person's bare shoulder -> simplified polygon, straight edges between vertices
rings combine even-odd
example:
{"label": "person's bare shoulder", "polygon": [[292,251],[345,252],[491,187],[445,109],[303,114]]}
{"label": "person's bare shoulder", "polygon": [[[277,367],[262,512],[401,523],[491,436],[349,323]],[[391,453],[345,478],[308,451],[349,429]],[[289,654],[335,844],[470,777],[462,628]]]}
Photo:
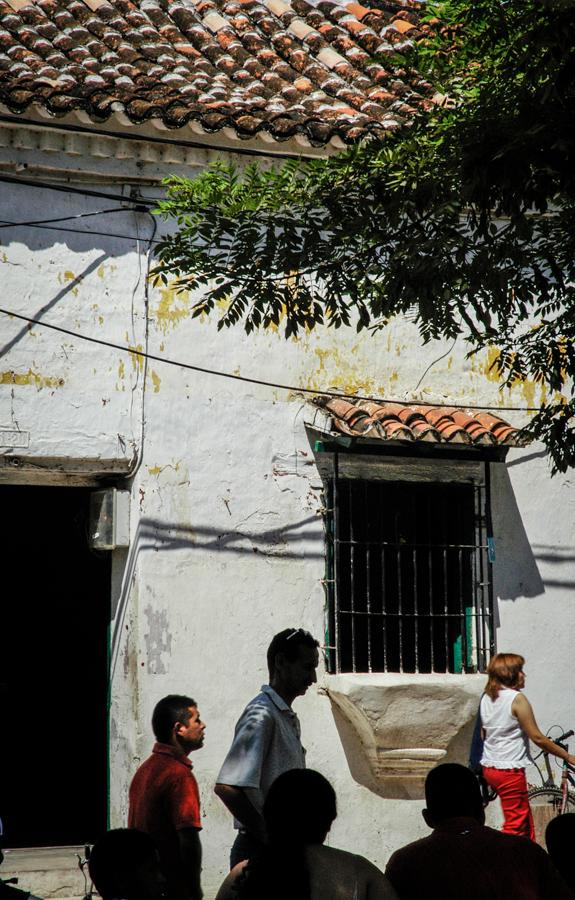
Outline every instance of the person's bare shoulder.
{"label": "person's bare shoulder", "polygon": [[321,858],[324,865],[328,863],[331,873],[338,871],[352,877],[350,882],[357,881],[360,900],[399,900],[398,896],[390,882],[378,867],[365,858],[353,853],[335,848],[322,846],[313,848],[317,859]]}
{"label": "person's bare shoulder", "polygon": [[247,860],[239,863],[232,869],[221,885],[217,894],[215,900],[237,900],[237,894],[234,889],[234,886],[239,876],[247,865]]}
{"label": "person's bare shoulder", "polygon": [[398,895],[386,875],[376,866],[368,860],[360,856],[356,857],[358,868],[358,879],[365,882],[366,888],[366,900],[399,900]]}

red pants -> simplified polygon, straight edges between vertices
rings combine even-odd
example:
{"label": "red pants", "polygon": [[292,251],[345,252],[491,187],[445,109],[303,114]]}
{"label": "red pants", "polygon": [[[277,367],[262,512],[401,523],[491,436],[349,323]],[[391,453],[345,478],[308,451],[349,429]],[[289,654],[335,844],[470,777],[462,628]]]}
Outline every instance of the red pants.
{"label": "red pants", "polygon": [[496,791],[500,799],[504,816],[503,832],[528,837],[535,842],[535,833],[533,820],[528,799],[526,776],[524,768],[504,769],[499,769],[483,766],[483,775],[488,784]]}

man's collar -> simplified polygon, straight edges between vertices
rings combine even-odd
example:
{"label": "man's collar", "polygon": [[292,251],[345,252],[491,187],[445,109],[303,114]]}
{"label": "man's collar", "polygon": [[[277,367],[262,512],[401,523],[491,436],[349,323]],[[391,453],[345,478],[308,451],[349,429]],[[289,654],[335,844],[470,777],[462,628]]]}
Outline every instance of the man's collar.
{"label": "man's collar", "polygon": [[182,751],[172,746],[172,745],[160,742],[156,742],[153,747],[152,752],[155,754],[170,756],[190,768],[193,768],[192,764],[187,755]]}
{"label": "man's collar", "polygon": [[271,686],[266,684],[261,687],[261,691],[269,696],[272,701],[281,712],[287,712],[295,716],[296,715],[293,710],[285,701]]}

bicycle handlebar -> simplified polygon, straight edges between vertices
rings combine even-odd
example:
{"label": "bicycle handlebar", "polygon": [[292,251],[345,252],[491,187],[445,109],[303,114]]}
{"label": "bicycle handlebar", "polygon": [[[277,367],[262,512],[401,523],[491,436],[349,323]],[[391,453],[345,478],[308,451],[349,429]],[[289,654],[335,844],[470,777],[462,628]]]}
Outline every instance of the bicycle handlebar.
{"label": "bicycle handlebar", "polygon": [[557,738],[552,738],[556,744],[567,739],[571,737],[575,734],[575,730],[570,730],[562,734]]}

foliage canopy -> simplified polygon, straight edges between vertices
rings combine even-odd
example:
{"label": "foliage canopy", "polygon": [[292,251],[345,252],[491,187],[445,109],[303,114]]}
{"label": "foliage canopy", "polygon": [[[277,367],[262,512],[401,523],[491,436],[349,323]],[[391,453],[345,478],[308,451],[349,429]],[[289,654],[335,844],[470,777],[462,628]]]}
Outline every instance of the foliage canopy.
{"label": "foliage canopy", "polygon": [[575,464],[574,396],[575,348],[575,0],[438,0],[427,7],[434,35],[397,63],[415,67],[450,101],[415,120],[410,128],[380,141],[367,141],[336,156],[303,164],[292,160],[274,172],[252,165],[241,174],[231,166],[218,164],[193,181],[172,177],[159,214],[176,222],[176,231],[159,245],[156,278],[176,281],[181,289],[205,288],[194,314],[211,313],[219,300],[230,300],[219,320],[220,327],[242,323],[247,331],[280,323],[287,337],[323,321],[335,328],[352,325],[377,331],[397,314],[415,315],[423,341],[464,335],[472,353],[490,344],[499,348],[496,366],[503,385],[530,378],[546,389],[548,399],[531,421],[529,433],[546,441],[555,469],[563,471]]}

